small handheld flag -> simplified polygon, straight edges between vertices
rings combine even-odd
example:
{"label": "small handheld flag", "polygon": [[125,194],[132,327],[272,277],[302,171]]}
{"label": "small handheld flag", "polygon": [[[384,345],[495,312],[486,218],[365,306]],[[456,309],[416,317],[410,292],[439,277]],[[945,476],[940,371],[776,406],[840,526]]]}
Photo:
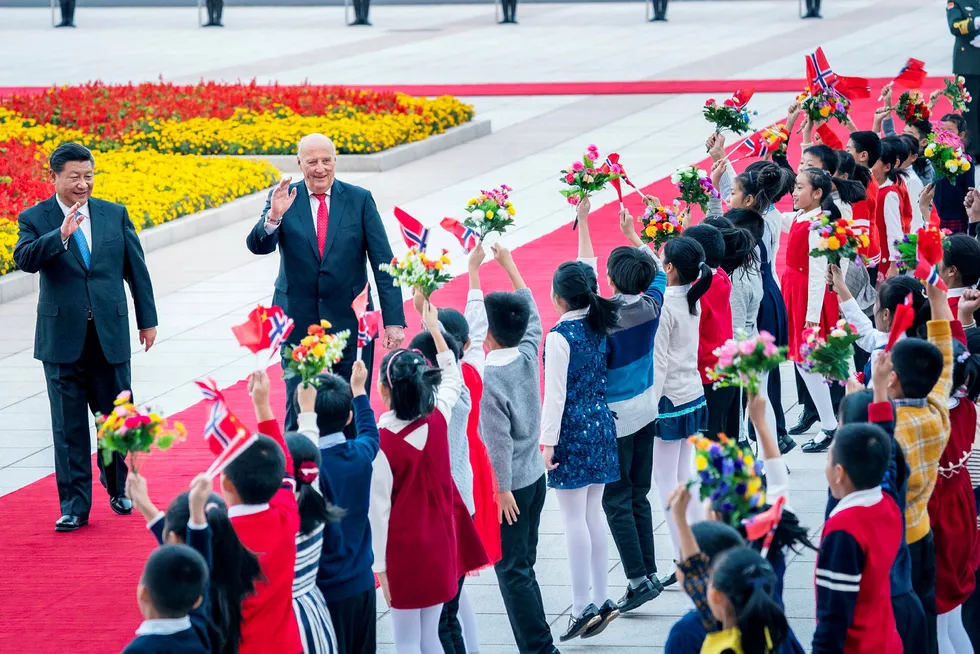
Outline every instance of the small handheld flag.
{"label": "small handheld flag", "polygon": [[213,378],[206,381],[195,381],[204,396],[205,400],[211,402],[209,417],[204,430],[204,436],[212,452],[216,455],[222,454],[239,435],[248,433],[247,427],[229,410],[226,401]]}
{"label": "small handheld flag", "polygon": [[915,313],[912,301],[912,293],[910,292],[903,303],[897,306],[895,310],[887,342],[884,351],[888,352],[913,323]]}
{"label": "small handheld flag", "polygon": [[279,306],[264,307],[260,305],[249,313],[247,322],[232,327],[233,333],[240,344],[254,353],[270,348],[275,352],[288,336],[292,330],[294,325],[292,320],[288,318]]}
{"label": "small handheld flag", "polygon": [[806,69],[808,84],[810,95],[816,95],[821,90],[834,87],[839,83],[838,75],[832,69],[821,47],[818,47],[815,51],[806,56]]}
{"label": "small handheld flag", "polygon": [[476,231],[455,219],[446,217],[440,223],[441,227],[455,236],[460,243],[467,255],[475,248],[479,241],[479,235]]}
{"label": "small handheld flag", "polygon": [[613,187],[617,193],[619,202],[621,209],[623,206],[623,195],[621,182],[625,181],[628,185],[639,192],[639,190],[629,178],[625,170],[620,162],[620,155],[617,153],[610,153],[607,157],[605,162],[611,171],[619,175],[609,180],[609,182]]}
{"label": "small handheld flag", "polygon": [[409,248],[417,248],[421,253],[426,250],[429,233],[429,230],[425,227],[416,219],[398,207],[393,208],[394,215],[399,224],[400,231],[405,242]]}
{"label": "small handheld flag", "polygon": [[774,538],[776,530],[781,519],[785,503],[785,496],[780,496],[770,508],[763,512],[741,521],[746,533],[747,540],[754,541],[764,537],[763,544],[760,553],[762,557],[766,557]]}
{"label": "small handheld flag", "polygon": [[892,84],[898,84],[908,89],[917,89],[924,83],[927,75],[923,61],[913,58],[909,58],[905,65],[904,65]]}
{"label": "small handheld flag", "polygon": [[735,108],[740,111],[744,109],[754,94],[754,89],[751,88],[746,90],[736,90],[732,97]]}
{"label": "small handheld flag", "polygon": [[358,318],[358,335],[357,348],[363,348],[376,337],[380,330],[381,316],[380,311],[368,311]]}
{"label": "small handheld flag", "polygon": [[768,146],[760,131],[743,140],[732,152],[733,155],[738,155],[734,161],[750,157],[757,157],[764,158],[768,153]]}
{"label": "small handheld flag", "polygon": [[251,434],[244,432],[238,436],[216,457],[214,461],[205,473],[210,479],[213,479],[221,474],[231,462],[238,458],[245,450],[258,440],[258,434]]}

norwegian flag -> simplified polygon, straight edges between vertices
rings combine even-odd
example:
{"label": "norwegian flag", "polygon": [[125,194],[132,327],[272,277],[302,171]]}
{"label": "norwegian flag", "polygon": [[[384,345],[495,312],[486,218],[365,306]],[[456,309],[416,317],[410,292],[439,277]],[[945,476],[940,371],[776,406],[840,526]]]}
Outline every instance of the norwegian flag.
{"label": "norwegian flag", "polygon": [[270,348],[274,352],[278,350],[291,332],[294,326],[294,322],[287,316],[283,312],[280,308],[276,307],[276,312],[268,315]]}
{"label": "norwegian flag", "polygon": [[245,450],[258,440],[259,435],[246,432],[242,432],[232,440],[232,442],[216,457],[214,461],[205,473],[210,479],[213,479],[221,474],[231,462],[238,458]]}
{"label": "norwegian flag", "polygon": [[821,47],[819,47],[813,52],[806,56],[806,70],[809,89],[811,95],[816,95],[819,90],[835,87],[839,81],[838,75],[832,70],[826,57]]}
{"label": "norwegian flag", "polygon": [[910,57],[893,82],[909,89],[917,89],[924,83],[927,75],[923,61]]}
{"label": "norwegian flag", "polygon": [[735,108],[740,111],[744,109],[754,94],[754,89],[751,88],[746,90],[736,90],[732,97]]}
{"label": "norwegian flag", "polygon": [[212,403],[209,417],[204,430],[204,436],[212,452],[216,455],[221,455],[232,443],[238,436],[249,433],[245,426],[228,408],[224,397],[214,380],[210,378],[206,381],[199,381],[195,382],[201,390],[205,400]]}
{"label": "norwegian flag", "polygon": [[380,330],[381,316],[381,312],[376,310],[366,312],[358,318],[358,336],[357,347],[362,348],[369,344],[378,334]]}
{"label": "norwegian flag", "polygon": [[479,233],[455,219],[446,217],[440,223],[441,227],[455,236],[460,243],[467,255],[476,247],[479,242]]}
{"label": "norwegian flag", "polygon": [[266,307],[260,305],[249,313],[247,321],[240,325],[233,326],[232,331],[239,343],[254,353],[270,347],[275,351],[288,336],[294,326],[292,320],[287,317],[282,309],[278,306]]}
{"label": "norwegian flag", "polygon": [[782,517],[786,497],[781,495],[769,509],[748,519],[742,520],[748,541],[764,539],[760,555],[765,558],[773,541],[777,527]]}
{"label": "norwegian flag", "polygon": [[744,158],[753,157],[757,157],[764,158],[768,153],[768,146],[765,140],[762,136],[761,132],[757,132],[744,140],[734,149],[733,154],[739,155],[736,161]]}
{"label": "norwegian flag", "polygon": [[400,231],[406,244],[410,248],[416,247],[420,251],[426,251],[429,234],[429,230],[422,225],[418,220],[408,214],[396,206],[393,211],[395,217],[399,224]]}
{"label": "norwegian flag", "polygon": [[913,306],[913,297],[911,291],[902,304],[897,306],[894,313],[888,339],[884,351],[887,353],[914,322],[915,312]]}

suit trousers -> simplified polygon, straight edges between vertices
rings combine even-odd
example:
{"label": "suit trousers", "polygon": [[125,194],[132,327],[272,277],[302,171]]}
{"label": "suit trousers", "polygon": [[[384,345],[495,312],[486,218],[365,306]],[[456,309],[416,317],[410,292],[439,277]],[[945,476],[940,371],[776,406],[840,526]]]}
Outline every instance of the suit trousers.
{"label": "suit trousers", "polygon": [[355,20],[364,22],[368,22],[368,16],[370,5],[370,0],[353,0],[353,4],[355,12]]}
{"label": "suit trousers", "polygon": [[668,0],[652,0],[654,12],[654,17],[664,19],[666,18],[666,13],[668,4]]}
{"label": "suit trousers", "polygon": [[544,504],[547,489],[544,474],[537,481],[526,487],[512,491],[520,513],[516,522],[510,526],[505,520],[501,525],[502,558],[494,567],[499,587],[517,645],[519,654],[549,654],[555,651],[551,630],[547,621],[540,590],[534,571],[540,519]]}
{"label": "suit trousers", "polygon": [[[107,414],[113,410],[114,401],[119,393],[131,389],[131,371],[130,360],[120,364],[111,364],[106,361],[93,320],[89,321],[82,353],[79,360],[71,364],[43,363],[51,412],[56,478],[62,515],[89,516],[92,500],[91,445],[89,423],[89,412]],[[104,467],[101,453],[96,456],[101,480],[111,497],[123,497],[128,469],[122,456],[114,453],[112,463]]]}
{"label": "suit trousers", "polygon": [[376,611],[377,591],[373,589],[339,601],[326,602],[337,639],[339,654],[375,654],[377,649],[376,640],[376,630],[377,618]]}
{"label": "suit trousers", "polygon": [[63,23],[72,24],[74,15],[75,5],[76,4],[75,0],[60,0],[60,5],[62,21]]}
{"label": "suit trousers", "polygon": [[653,535],[652,511],[648,497],[652,482],[652,465],[655,428],[652,422],[633,434],[617,438],[620,473],[619,481],[605,484],[602,502],[607,521],[622,562],[627,579],[640,578],[657,573]]}
{"label": "suit trousers", "polygon": [[512,22],[516,20],[516,12],[517,0],[501,0],[501,4],[504,20]]}
{"label": "suit trousers", "polygon": [[[301,381],[299,376],[285,379],[285,390],[286,394],[285,405],[284,432],[296,431],[298,427],[298,404],[296,400],[296,393]],[[349,349],[342,360],[334,368],[332,372],[349,382],[356,357],[356,349]],[[377,338],[369,343],[363,348],[361,358],[368,370],[368,376],[366,384],[367,395],[370,399],[372,387],[374,344]],[[345,428],[344,433],[350,439],[356,438],[356,427],[353,420]],[[284,372],[288,367],[289,361],[285,355],[285,345],[282,352],[281,365]],[[356,344],[356,333],[352,337]]]}

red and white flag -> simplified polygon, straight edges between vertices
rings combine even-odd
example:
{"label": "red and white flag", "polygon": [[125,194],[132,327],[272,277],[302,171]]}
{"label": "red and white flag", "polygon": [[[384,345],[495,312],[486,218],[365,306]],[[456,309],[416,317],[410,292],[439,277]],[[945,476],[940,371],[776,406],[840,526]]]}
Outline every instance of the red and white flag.
{"label": "red and white flag", "polygon": [[294,327],[294,323],[279,306],[265,307],[260,305],[249,313],[247,322],[232,327],[233,333],[240,344],[254,353],[270,348],[274,351],[284,342]]}
{"label": "red and white flag", "polygon": [[195,381],[201,390],[205,400],[211,402],[210,413],[204,431],[204,436],[212,452],[217,456],[222,455],[238,436],[250,433],[244,424],[231,412],[223,395],[218,388],[214,379],[210,378],[206,381]]}
{"label": "red and white flag", "polygon": [[357,348],[363,348],[375,338],[379,332],[381,321],[381,312],[376,310],[368,311],[369,293],[369,285],[366,284],[364,289],[355,299],[352,304],[352,308],[358,320],[358,337]]}
{"label": "red and white flag", "polygon": [[744,90],[740,89],[736,90],[732,97],[735,108],[740,111],[744,109],[754,94],[754,88]]}
{"label": "red and white flag", "polygon": [[731,160],[736,161],[750,157],[757,157],[764,158],[768,153],[768,146],[766,140],[763,136],[763,132],[759,131],[746,138],[731,152],[736,157]]}
{"label": "red and white flag", "polygon": [[440,221],[440,226],[445,230],[453,234],[460,243],[467,255],[476,247],[479,242],[479,233],[466,225],[455,219],[448,217]]}
{"label": "red and white flag", "polygon": [[909,58],[894,81],[894,83],[898,84],[908,89],[918,89],[925,81],[927,73],[924,67],[924,62],[914,58]]}
{"label": "red and white flag", "polygon": [[425,227],[416,219],[403,210],[396,206],[393,210],[394,215],[399,224],[400,231],[405,242],[409,248],[416,248],[423,253],[426,249],[429,235],[429,230]]}
{"label": "red and white flag", "polygon": [[821,47],[818,47],[815,51],[806,56],[806,70],[808,86],[810,95],[817,95],[821,90],[836,87],[838,83],[838,76],[832,69]]}
{"label": "red and white flag", "polygon": [[246,432],[238,436],[218,455],[205,474],[211,479],[219,476],[228,465],[236,459],[249,447],[258,440],[259,434],[250,434]]}

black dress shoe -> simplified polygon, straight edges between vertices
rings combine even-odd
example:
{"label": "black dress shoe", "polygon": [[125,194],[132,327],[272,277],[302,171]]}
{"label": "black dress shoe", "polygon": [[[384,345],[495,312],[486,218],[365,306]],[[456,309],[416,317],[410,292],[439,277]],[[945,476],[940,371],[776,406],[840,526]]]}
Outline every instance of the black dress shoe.
{"label": "black dress shoe", "polygon": [[616,605],[621,613],[625,613],[637,608],[647,602],[657,598],[663,589],[659,580],[655,576],[646,580],[635,588],[628,586],[626,592]]}
{"label": "black dress shoe", "polygon": [[62,22],[57,25],[56,24],[56,28],[75,28],[76,26],[71,22],[62,21]]}
{"label": "black dress shoe", "polygon": [[827,430],[823,430],[822,435],[824,436],[823,440],[817,441],[816,439],[812,439],[803,445],[801,449],[805,453],[816,453],[825,452],[830,446],[833,440],[834,432]]}
{"label": "black dress shoe", "polygon": [[560,642],[565,642],[580,636],[588,629],[598,624],[602,621],[599,610],[594,604],[590,604],[581,616],[577,618],[570,616],[568,626],[565,633],[560,636]]}
{"label": "black dress shoe", "polygon": [[672,572],[672,573],[663,577],[660,581],[662,588],[666,588],[673,585],[677,584],[676,572]]}
{"label": "black dress shoe", "polygon": [[797,447],[797,444],[795,440],[787,435],[784,435],[778,439],[778,445],[781,455],[785,455]]}
{"label": "black dress shoe", "polygon": [[130,515],[133,509],[131,500],[125,497],[113,497],[115,498],[110,498],[109,503],[111,509],[118,515]]}
{"label": "black dress shoe", "polygon": [[818,414],[805,411],[801,415],[796,425],[795,425],[788,430],[788,434],[794,436],[801,435],[805,433],[817,422],[819,418]]}
{"label": "black dress shoe", "polygon": [[56,521],[56,532],[70,532],[75,531],[88,524],[88,516],[64,515]]}
{"label": "black dress shoe", "polygon": [[605,601],[599,611],[600,621],[595,625],[586,629],[581,636],[584,640],[598,635],[614,620],[619,617],[620,612],[616,604],[611,599]]}

